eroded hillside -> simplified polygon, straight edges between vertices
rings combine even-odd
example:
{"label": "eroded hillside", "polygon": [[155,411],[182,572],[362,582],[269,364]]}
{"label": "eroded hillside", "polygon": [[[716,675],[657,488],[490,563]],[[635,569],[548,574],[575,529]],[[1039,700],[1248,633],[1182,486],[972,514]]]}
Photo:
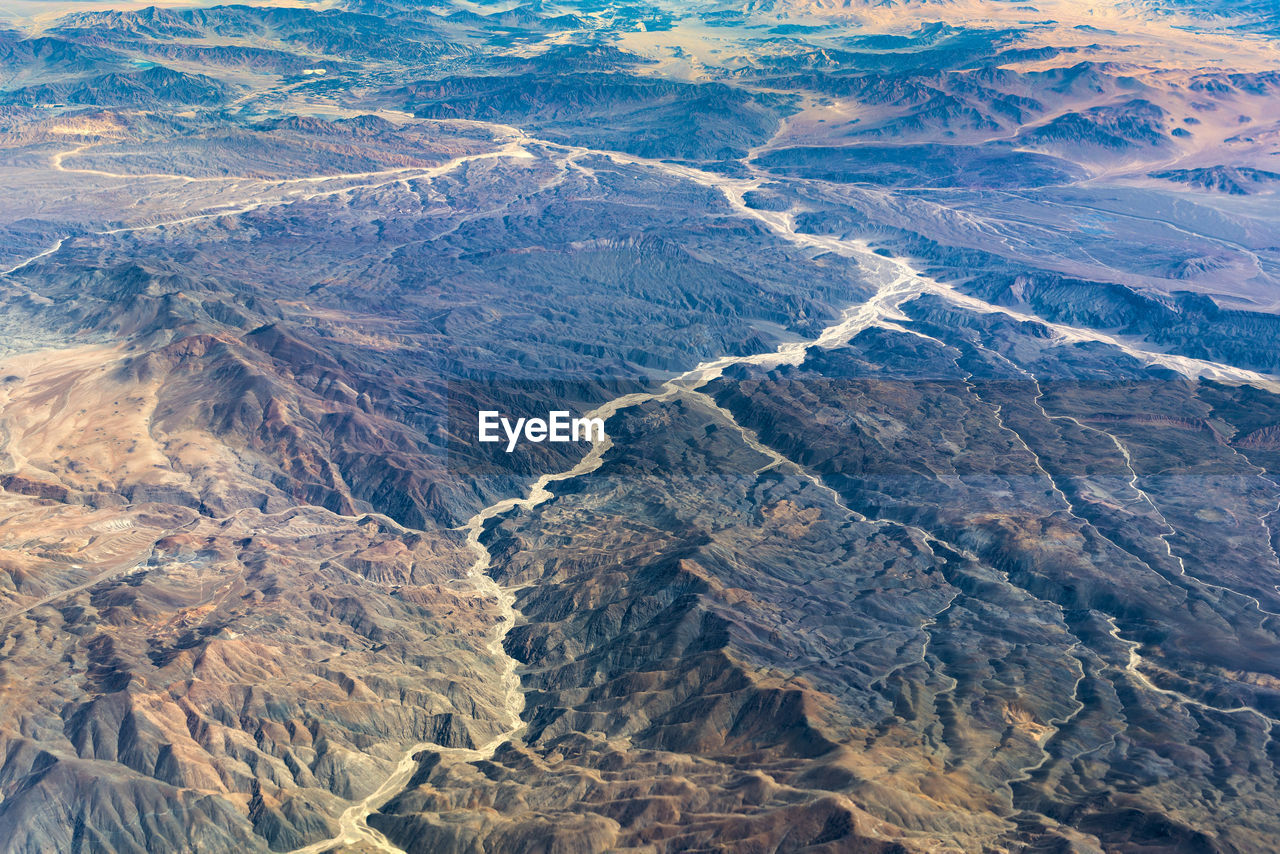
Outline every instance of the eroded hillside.
{"label": "eroded hillside", "polygon": [[[1278,555],[1280,384],[1275,332],[1278,51],[1268,11],[1244,3],[1208,20],[1184,4],[859,4],[418,6],[356,0],[338,5],[19,9],[0,37],[0,170],[0,796],[0,847],[14,851],[1270,851],[1280,837]],[[607,441],[502,447],[477,441],[477,412],[542,415],[556,409],[605,419]]]}

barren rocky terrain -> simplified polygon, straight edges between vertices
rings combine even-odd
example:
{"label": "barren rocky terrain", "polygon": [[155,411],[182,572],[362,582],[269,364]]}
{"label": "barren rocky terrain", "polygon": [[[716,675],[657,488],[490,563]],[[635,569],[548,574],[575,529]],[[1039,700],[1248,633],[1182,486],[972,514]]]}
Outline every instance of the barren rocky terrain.
{"label": "barren rocky terrain", "polygon": [[[1280,852],[1280,365],[1280,44],[1280,20],[1265,2],[1017,2],[497,3],[330,0],[265,6],[16,2],[0,8],[0,838],[0,851],[794,852]],[[605,419],[603,442],[496,446],[477,441],[480,410],[537,418],[554,409]]]}

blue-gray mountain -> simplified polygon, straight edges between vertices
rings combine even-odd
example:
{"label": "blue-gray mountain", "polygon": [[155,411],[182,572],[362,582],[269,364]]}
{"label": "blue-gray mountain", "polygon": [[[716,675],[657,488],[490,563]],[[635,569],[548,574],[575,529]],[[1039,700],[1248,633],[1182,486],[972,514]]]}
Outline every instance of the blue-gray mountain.
{"label": "blue-gray mountain", "polygon": [[[1277,21],[1268,4],[1010,2],[458,3],[340,0],[300,6],[19,4],[0,33],[0,852],[402,851],[1280,852],[1280,433],[1280,126]],[[493,445],[475,435],[481,409],[527,418],[560,409],[607,419],[608,442]]]}

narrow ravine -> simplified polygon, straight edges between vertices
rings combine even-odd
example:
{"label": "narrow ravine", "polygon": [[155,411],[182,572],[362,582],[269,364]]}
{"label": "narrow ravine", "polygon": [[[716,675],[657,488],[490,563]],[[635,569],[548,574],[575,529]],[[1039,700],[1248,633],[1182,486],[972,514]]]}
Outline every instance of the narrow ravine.
{"label": "narrow ravine", "polygon": [[[529,510],[554,497],[551,486],[596,471],[614,442],[607,435],[571,468],[537,477],[524,496],[504,499],[479,510],[459,530],[466,533],[466,542],[476,555],[466,578],[480,592],[495,598],[501,616],[488,650],[503,663],[500,674],[506,695],[506,729],[484,746],[474,750],[447,749],[426,741],[408,748],[389,777],[372,794],[345,810],[339,819],[340,832],[333,837],[296,850],[291,854],[319,854],[336,846],[362,843],[387,852],[403,851],[367,823],[367,818],[405,786],[417,765],[415,755],[426,749],[472,761],[491,758],[499,746],[517,735],[523,725],[524,698],[517,670],[519,662],[505,652],[504,642],[520,616],[515,606],[515,590],[498,584],[489,574],[492,557],[482,540],[487,523],[517,508]],[[831,489],[802,467],[761,443],[700,390],[733,366],[750,365],[770,369],[784,364],[799,365],[811,349],[841,346],[869,327],[884,326],[897,329],[898,306],[919,293],[908,276],[892,275],[867,303],[848,309],[837,322],[825,328],[813,339],[781,344],[776,350],[748,356],[726,356],[706,361],[662,384],[656,391],[627,394],[601,404],[584,417],[608,420],[622,411],[651,403],[660,403],[684,396],[713,409],[739,431],[749,447],[769,458],[772,464],[791,468],[829,493]]]}
{"label": "narrow ravine", "polygon": [[[271,184],[378,179],[374,182],[301,192],[161,222],[90,233],[90,237],[149,230],[249,212],[261,208],[439,176],[471,161],[496,158],[533,159],[529,145],[563,153],[565,166],[591,171],[576,160],[591,157],[659,171],[675,180],[689,181],[719,191],[735,214],[751,219],[792,244],[821,253],[833,253],[855,260],[863,277],[880,283],[871,298],[849,309],[812,339],[782,344],[772,351],[748,356],[724,356],[704,361],[651,391],[624,395],[603,403],[585,416],[606,421],[623,410],[684,398],[713,411],[737,431],[747,446],[769,459],[769,466],[785,466],[831,495],[839,507],[849,510],[838,494],[813,473],[763,443],[701,389],[735,366],[752,366],[768,370],[785,365],[799,366],[812,349],[841,347],[867,329],[880,328],[916,336],[902,307],[919,297],[935,296],[962,310],[982,314],[1000,313],[1016,321],[1042,325],[1061,343],[1103,343],[1148,365],[1171,369],[1187,377],[1246,384],[1280,394],[1280,382],[1274,377],[1223,364],[1148,350],[1140,342],[1062,324],[977,299],[922,274],[905,259],[878,256],[865,241],[796,232],[791,214],[752,209],[743,201],[746,193],[761,186],[763,179],[733,179],[684,166],[607,151],[559,145],[520,134],[496,151],[460,157],[432,169],[404,169],[300,179]],[[483,540],[488,524],[516,509],[529,510],[555,497],[552,485],[596,472],[613,443],[606,433],[572,468],[537,476],[523,496],[507,498],[480,509],[459,528],[474,557],[465,579],[477,592],[496,603],[497,622],[486,648],[499,665],[496,675],[503,699],[499,712],[499,733],[475,749],[445,748],[427,741],[408,746],[379,786],[340,813],[336,835],[295,850],[294,854],[312,854],[357,844],[383,852],[403,851],[368,822],[369,817],[405,788],[418,766],[417,754],[429,750],[468,762],[491,758],[502,744],[520,736],[525,705],[517,660],[506,652],[505,641],[522,616],[516,608],[516,588],[500,585],[491,575],[493,558]],[[1185,703],[1223,714],[1250,713],[1275,726],[1278,722],[1250,706],[1222,710],[1152,683],[1140,670],[1139,642],[1123,639],[1110,616],[1114,639],[1130,647],[1125,672],[1147,689]],[[67,239],[0,272],[6,277],[60,250]],[[63,168],[61,159],[76,152],[65,152],[55,158],[54,169],[118,177],[145,177],[184,180],[184,176],[129,176]],[[1027,779],[1051,757],[1046,749],[1038,763],[1023,768],[1013,783]],[[903,524],[929,542],[943,542],[922,529]],[[1078,713],[1080,709],[1051,722],[1057,730]],[[927,630],[920,661],[928,651]],[[900,524],[869,519],[874,524]],[[1083,666],[1076,687],[1085,678]],[[517,132],[506,125],[491,126]]]}
{"label": "narrow ravine", "polygon": [[[927,276],[903,258],[879,256],[866,241],[796,231],[791,212],[759,210],[746,205],[745,195],[767,183],[765,178],[733,178],[678,164],[612,151],[564,145],[526,136],[522,139],[528,144],[565,151],[568,160],[591,156],[604,158],[616,163],[652,169],[719,191],[736,214],[758,222],[780,237],[797,245],[852,258],[873,269],[884,263],[891,265],[914,289],[914,296],[934,295],[962,309],[979,314],[1001,314],[1020,322],[1034,323],[1048,329],[1060,343],[1100,343],[1110,346],[1147,365],[1169,369],[1190,378],[1249,385],[1274,393],[1280,393],[1280,378],[1227,364],[1148,349],[1144,341],[1056,322],[1035,315],[987,302]],[[904,333],[911,331],[897,324],[888,327]],[[506,131],[514,130],[506,125],[494,125]],[[894,305],[901,305],[909,300],[903,299]]]}
{"label": "narrow ravine", "polygon": [[[621,163],[658,169],[676,178],[718,189],[737,214],[756,220],[791,243],[856,259],[865,274],[880,280],[880,286],[866,302],[846,310],[840,319],[809,340],[781,344],[775,351],[746,356],[726,356],[706,361],[664,383],[655,391],[623,395],[595,407],[586,417],[609,421],[617,412],[684,396],[724,417],[749,447],[765,455],[772,465],[788,467],[828,492],[833,492],[819,478],[767,446],[700,390],[732,367],[749,365],[769,370],[783,365],[801,365],[810,349],[840,347],[867,329],[875,327],[919,335],[904,324],[910,320],[900,307],[924,295],[935,295],[962,309],[982,314],[1001,313],[1015,320],[1043,325],[1062,343],[1105,343],[1146,364],[1171,369],[1187,377],[1241,383],[1280,393],[1280,382],[1270,376],[1224,364],[1147,350],[1132,342],[1092,330],[1076,328],[979,300],[922,274],[904,259],[878,256],[866,242],[795,232],[790,214],[757,210],[747,207],[742,197],[762,181],[732,179],[688,167],[612,152],[559,145],[523,135],[521,142],[567,152],[566,163],[585,156],[599,156]],[[500,618],[488,650],[503,663],[500,675],[506,697],[506,730],[477,750],[446,749],[427,742],[411,746],[381,787],[341,815],[339,835],[299,850],[296,854],[316,854],[340,844],[364,843],[384,852],[402,851],[367,823],[368,816],[388,801],[408,782],[416,765],[415,754],[428,749],[470,761],[491,758],[499,746],[520,733],[524,703],[518,672],[519,662],[507,654],[503,644],[519,618],[514,589],[500,585],[489,576],[492,557],[481,539],[488,523],[516,509],[529,510],[553,498],[552,484],[586,475],[599,468],[613,441],[607,435],[571,468],[537,477],[523,497],[509,497],[481,509],[460,527],[476,557],[467,580],[497,602]],[[1131,661],[1128,669],[1140,682],[1158,692],[1184,701],[1188,698],[1152,686]],[[928,540],[938,541],[929,533],[906,524]],[[1254,709],[1212,710],[1222,712],[1250,711]]]}
{"label": "narrow ravine", "polygon": [[[376,189],[404,182],[435,178],[453,171],[468,163],[490,159],[533,159],[532,155],[519,142],[509,141],[500,148],[491,151],[457,157],[435,167],[407,167],[368,172],[350,173],[277,180],[251,179],[267,187],[282,187],[294,184],[311,184],[372,178],[382,179],[371,183],[348,184],[335,188],[306,192],[295,190],[281,197],[249,201],[239,206],[218,207],[201,213],[145,224],[126,226],[64,237],[58,240],[47,249],[19,261],[0,271],[0,277],[9,277],[37,261],[60,251],[67,241],[77,237],[99,237],[161,229],[204,220],[243,215],[265,207],[285,205],[362,190]],[[245,180],[235,176],[206,179],[179,175],[131,175],[71,169],[62,166],[61,159],[74,151],[55,154],[53,161],[55,171],[92,174],[121,179],[154,178],[188,182],[200,180],[234,181]],[[34,298],[45,299],[37,294],[31,293]]]}

